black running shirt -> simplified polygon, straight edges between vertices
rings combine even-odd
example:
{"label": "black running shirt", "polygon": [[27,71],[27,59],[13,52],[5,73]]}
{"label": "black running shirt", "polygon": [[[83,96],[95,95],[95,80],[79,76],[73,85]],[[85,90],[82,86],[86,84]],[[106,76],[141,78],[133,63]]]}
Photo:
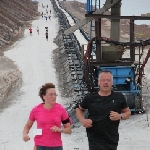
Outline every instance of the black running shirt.
{"label": "black running shirt", "polygon": [[[114,144],[118,145],[119,136],[118,132],[119,120],[117,121],[111,121],[109,117],[110,113],[110,111],[114,111],[120,113],[121,113],[121,110],[126,108],[128,107],[126,101],[126,100],[122,93],[114,92],[112,90],[111,95],[107,96],[101,96],[97,93],[92,94],[94,93],[87,94],[83,100],[80,104],[80,106],[84,109],[88,109],[88,114],[89,112],[88,118],[92,120],[92,126],[93,127],[85,129],[87,130],[88,140],[92,139],[91,141],[97,141],[98,139],[98,143],[101,144],[107,143]],[[94,142],[94,146],[96,146]],[[95,140],[92,140],[94,139],[95,137]]]}

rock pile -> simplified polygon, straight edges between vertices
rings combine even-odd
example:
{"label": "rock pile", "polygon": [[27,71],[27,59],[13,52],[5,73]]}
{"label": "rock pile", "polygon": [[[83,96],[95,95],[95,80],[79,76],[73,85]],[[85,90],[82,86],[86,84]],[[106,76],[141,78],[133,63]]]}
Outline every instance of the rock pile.
{"label": "rock pile", "polygon": [[[69,114],[72,118],[73,122],[75,122],[77,121],[75,115],[75,109],[74,109],[77,103],[81,98],[81,94],[83,96],[84,94],[82,89],[81,88],[82,81],[83,77],[82,65],[77,57],[76,53],[79,51],[74,47],[75,46],[69,47],[64,41],[64,37],[62,36],[61,29],[54,41],[58,46],[58,48],[53,51],[53,60],[55,65],[59,87],[62,98],[63,97],[68,99],[68,105],[67,109]],[[75,44],[74,42],[73,46]]]}
{"label": "rock pile", "polygon": [[83,64],[80,44],[76,37],[73,33],[67,36],[63,34],[63,31],[70,26],[70,25],[65,14],[58,8],[58,4],[61,8],[60,3],[57,3],[53,0],[51,0],[54,9],[56,14],[55,14],[58,18],[59,24],[60,26],[58,34],[54,41],[58,46],[58,48],[53,51],[53,58],[56,70],[57,77],[58,79],[59,89],[62,97],[68,99],[68,107],[66,108],[69,114],[72,118],[73,122],[77,122],[77,119],[75,115],[75,108],[78,102],[82,99],[85,94],[87,94],[87,89],[83,81]]}
{"label": "rock pile", "polygon": [[5,103],[5,99],[6,99],[10,92],[11,91],[20,86],[21,80],[21,73],[13,63],[11,60],[3,56],[4,57],[0,57],[0,64],[3,64],[1,65],[0,66],[0,71],[1,69],[0,78],[0,104],[1,102]]}

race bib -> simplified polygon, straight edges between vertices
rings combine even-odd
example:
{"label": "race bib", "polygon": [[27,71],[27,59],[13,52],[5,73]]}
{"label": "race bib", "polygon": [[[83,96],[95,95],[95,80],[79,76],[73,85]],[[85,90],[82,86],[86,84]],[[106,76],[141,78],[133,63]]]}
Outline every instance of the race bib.
{"label": "race bib", "polygon": [[33,134],[36,135],[42,135],[42,129],[33,129]]}

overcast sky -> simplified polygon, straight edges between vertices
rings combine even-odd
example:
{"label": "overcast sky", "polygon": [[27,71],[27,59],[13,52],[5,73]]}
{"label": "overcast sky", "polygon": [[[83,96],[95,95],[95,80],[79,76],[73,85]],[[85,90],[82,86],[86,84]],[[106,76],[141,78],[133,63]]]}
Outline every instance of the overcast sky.
{"label": "overcast sky", "polygon": [[[124,15],[122,16],[126,15],[126,16],[130,15],[134,15],[138,16],[145,13],[150,13],[150,0],[122,0],[121,15]],[[134,22],[139,24],[140,22],[142,23],[149,24],[150,26],[150,21],[139,21],[137,22],[138,21]],[[101,4],[100,6],[102,7],[106,0],[100,0]],[[86,3],[87,0],[76,0],[84,3]],[[93,1],[94,3],[94,0]]]}

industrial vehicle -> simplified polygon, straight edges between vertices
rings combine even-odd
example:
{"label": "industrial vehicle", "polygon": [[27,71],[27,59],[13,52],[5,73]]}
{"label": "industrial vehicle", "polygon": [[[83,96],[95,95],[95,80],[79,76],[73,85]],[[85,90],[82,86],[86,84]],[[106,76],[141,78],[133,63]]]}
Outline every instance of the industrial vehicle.
{"label": "industrial vehicle", "polygon": [[[113,76],[113,90],[117,92],[122,92],[125,97],[128,104],[131,110],[131,111],[135,112],[139,111],[143,111],[142,83],[142,79],[144,75],[144,68],[150,56],[150,49],[147,50],[147,56],[143,59],[143,54],[144,50],[150,43],[150,39],[137,41],[135,38],[134,27],[135,26],[134,21],[137,20],[150,20],[150,17],[144,16],[120,16],[121,8],[121,0],[107,0],[102,8],[100,6],[100,0],[87,0],[86,5],[86,10],[85,19],[78,22],[75,25],[64,31],[64,34],[68,35],[81,27],[89,22],[90,22],[90,38],[87,47],[86,51],[84,54],[84,65],[83,69],[84,79],[85,84],[89,92],[95,92],[99,89],[98,84],[98,73],[103,70],[108,70],[112,72]],[[120,23],[121,19],[129,19],[130,38],[128,42],[120,42]],[[101,37],[101,23],[103,18],[111,20],[111,24],[110,37]],[[106,15],[103,13],[110,9],[109,14]],[[94,30],[95,32],[94,36],[92,35]]]}

